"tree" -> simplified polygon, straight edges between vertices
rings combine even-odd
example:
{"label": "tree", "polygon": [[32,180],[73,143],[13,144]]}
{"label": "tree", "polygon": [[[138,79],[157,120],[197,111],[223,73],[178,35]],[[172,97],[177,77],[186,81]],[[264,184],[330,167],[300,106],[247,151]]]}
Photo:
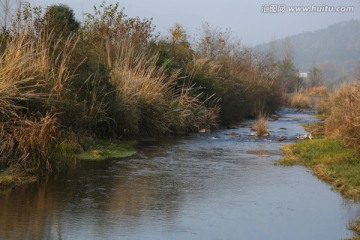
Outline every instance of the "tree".
{"label": "tree", "polygon": [[299,76],[299,70],[295,67],[293,59],[293,53],[291,41],[288,37],[284,42],[283,49],[284,52],[283,59],[278,62],[278,66],[279,76],[285,91],[288,92],[293,92],[298,90],[303,87],[303,81]]}
{"label": "tree", "polygon": [[173,64],[175,62],[179,64],[184,68],[186,68],[186,64],[190,61],[192,60],[193,51],[190,44],[188,40],[188,36],[186,30],[178,23],[177,23],[169,30],[170,32],[170,41],[168,41],[169,48],[168,51],[171,56],[169,59],[172,59]]}
{"label": "tree", "polygon": [[294,56],[292,44],[291,39],[288,37],[284,40],[283,45],[283,52],[284,50],[283,55],[284,53],[283,58],[289,61],[293,61]]}
{"label": "tree", "polygon": [[99,7],[94,6],[94,14],[89,13],[85,15],[86,17],[82,29],[82,31],[86,37],[95,41],[101,41],[106,38],[116,41],[119,41],[126,38],[132,41],[134,45],[140,46],[147,45],[152,38],[155,37],[154,32],[155,27],[152,22],[152,18],[148,19],[147,18],[141,19],[138,17],[130,18],[124,13],[124,9],[119,9],[119,3],[113,4],[107,6],[104,0]]}
{"label": "tree", "polygon": [[170,29],[171,36],[171,40],[173,45],[183,42],[187,42],[187,35],[186,31],[182,26],[181,24],[177,23]]}
{"label": "tree", "polygon": [[57,4],[59,5],[52,5],[46,8],[46,11],[44,17],[44,23],[47,30],[53,32],[56,38],[62,37],[66,37],[72,33],[76,32],[79,28],[80,27],[80,23],[75,19],[75,17],[74,13],[72,9],[66,5],[62,4]]}
{"label": "tree", "polygon": [[355,81],[360,82],[360,60],[359,60],[356,65],[354,72],[354,77]]}
{"label": "tree", "polygon": [[1,17],[0,22],[0,26],[5,29],[7,29],[11,24],[13,17],[14,17],[17,10],[20,9],[21,3],[21,1],[19,0],[0,0],[0,15]]}
{"label": "tree", "polygon": [[212,28],[207,22],[202,25],[202,31],[200,39],[200,43],[199,41],[197,48],[200,55],[205,56],[212,58],[214,58],[218,56],[223,55],[229,52],[227,47],[229,46],[230,38],[231,33],[229,29],[222,30],[217,28]]}
{"label": "tree", "polygon": [[293,59],[284,59],[279,62],[278,63],[279,77],[286,92],[293,92],[298,90],[303,87],[303,82],[301,78],[299,76],[299,72],[297,68],[295,66],[292,60]]}
{"label": "tree", "polygon": [[312,87],[321,86],[323,83],[323,77],[322,72],[320,68],[316,66],[313,66],[310,71],[309,74],[309,86]]}

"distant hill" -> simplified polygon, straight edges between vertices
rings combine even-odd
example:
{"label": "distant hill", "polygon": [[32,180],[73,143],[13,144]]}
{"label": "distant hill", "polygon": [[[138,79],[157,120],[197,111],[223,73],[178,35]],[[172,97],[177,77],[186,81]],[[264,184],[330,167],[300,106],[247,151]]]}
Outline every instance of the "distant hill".
{"label": "distant hill", "polygon": [[350,20],[350,21],[338,23],[330,26],[325,29],[318,30],[313,32],[307,32],[292,36],[285,39],[276,40],[272,42],[255,46],[255,49],[259,50],[268,51],[275,49],[276,55],[279,59],[283,57],[285,42],[290,41],[296,66],[302,71],[306,72],[315,64],[319,65],[322,69],[325,77],[329,80],[336,80],[345,76],[351,78],[356,64],[360,59],[360,21],[356,20]]}

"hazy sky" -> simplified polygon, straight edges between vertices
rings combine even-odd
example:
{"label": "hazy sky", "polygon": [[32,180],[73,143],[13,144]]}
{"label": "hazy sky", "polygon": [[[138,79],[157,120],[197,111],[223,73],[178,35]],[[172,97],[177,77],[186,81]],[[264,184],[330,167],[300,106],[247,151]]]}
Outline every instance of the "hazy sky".
{"label": "hazy sky", "polygon": [[[203,22],[209,22],[211,26],[222,28],[230,28],[235,36],[242,40],[242,42],[250,46],[289,36],[306,31],[311,31],[326,27],[335,23],[352,19],[356,19],[360,20],[360,0],[263,0],[259,1],[249,0],[153,0],[125,0],[119,1],[107,0],[108,5],[110,3],[120,2],[120,6],[125,8],[125,13],[132,17],[136,16],[152,18],[154,23],[157,27],[157,31],[167,35],[169,28],[177,22],[181,23],[189,32],[192,36],[195,34]],[[82,13],[87,12],[92,12],[92,6],[95,4],[100,4],[103,0],[84,1],[86,0],[29,0],[32,4],[45,6],[56,3],[63,3],[73,8],[78,19],[82,20]],[[354,7],[354,11],[349,13],[321,12],[293,13],[288,9],[292,6],[318,6],[327,7],[350,6]],[[264,13],[262,9],[269,10],[275,10],[268,5],[281,4],[286,5],[285,11],[280,13]]]}

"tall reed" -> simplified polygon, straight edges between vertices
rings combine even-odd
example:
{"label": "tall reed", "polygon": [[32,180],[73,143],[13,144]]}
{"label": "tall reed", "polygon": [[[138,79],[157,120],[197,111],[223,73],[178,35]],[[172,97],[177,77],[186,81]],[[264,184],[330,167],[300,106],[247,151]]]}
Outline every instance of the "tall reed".
{"label": "tall reed", "polygon": [[[55,162],[54,152],[59,151],[60,147],[65,151],[57,154],[60,155],[66,154],[63,142],[62,131],[59,124],[62,110],[59,106],[69,90],[70,81],[73,75],[69,65],[71,54],[76,42],[70,37],[60,44],[60,41],[55,41],[52,34],[46,34],[41,32],[37,35],[24,30],[24,32],[15,32],[10,41],[6,42],[6,47],[0,58],[0,150],[0,162],[4,165],[14,167],[19,170],[30,168],[40,172],[52,171],[54,167],[60,165]],[[60,156],[57,160],[64,161]]]}
{"label": "tall reed", "polygon": [[136,134],[163,134],[167,132],[171,129],[182,130],[194,130],[207,125],[213,126],[216,125],[217,108],[206,108],[204,101],[200,99],[200,95],[194,94],[192,90],[192,84],[184,84],[181,89],[177,90],[176,84],[179,77],[179,70],[169,74],[166,70],[166,64],[160,67],[157,66],[158,58],[157,54],[151,56],[147,53],[143,51],[137,51],[128,40],[125,40],[115,45],[108,45],[108,64],[111,69],[110,78],[110,82],[115,88],[119,106],[131,130]]}

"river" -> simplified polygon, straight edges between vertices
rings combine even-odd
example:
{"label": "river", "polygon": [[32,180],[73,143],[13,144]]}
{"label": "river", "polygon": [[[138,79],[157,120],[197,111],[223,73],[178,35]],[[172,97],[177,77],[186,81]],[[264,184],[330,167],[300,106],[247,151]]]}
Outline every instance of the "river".
{"label": "river", "polygon": [[282,239],[303,240],[337,240],[353,235],[346,226],[360,215],[360,205],[344,199],[328,185],[318,180],[305,167],[283,167],[274,165],[275,161],[281,157],[281,144],[292,142],[297,135],[306,134],[300,124],[316,120],[313,116],[284,108],[279,111],[279,121],[268,121],[271,136],[266,138],[250,136],[252,121],[244,121],[231,130],[221,129],[209,134],[199,134],[156,142],[142,142],[138,154],[132,158],[97,162],[80,162],[76,168],[57,176],[12,191],[0,197],[0,239],[157,239],[215,239],[278,240]]}

